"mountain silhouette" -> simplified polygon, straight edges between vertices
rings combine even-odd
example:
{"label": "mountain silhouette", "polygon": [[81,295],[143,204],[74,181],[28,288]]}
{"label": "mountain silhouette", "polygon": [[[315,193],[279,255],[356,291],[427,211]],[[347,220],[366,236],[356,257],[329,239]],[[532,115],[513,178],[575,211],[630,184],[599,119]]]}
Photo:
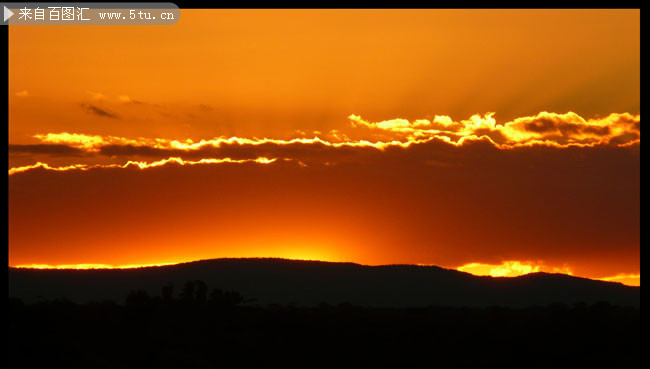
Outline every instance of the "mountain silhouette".
{"label": "mountain silhouette", "polygon": [[499,306],[516,308],[561,303],[565,304],[607,302],[613,305],[640,307],[640,288],[627,286],[618,283],[599,281],[559,274],[534,273],[518,277],[500,278],[480,276],[433,266],[399,265],[368,266],[351,263],[289,260],[272,258],[246,258],[242,259],[212,259],[166,266],[122,269],[68,270],[9,268],[8,275],[9,297],[29,302],[65,298],[73,302],[106,301],[124,302],[125,291],[138,289],[153,295],[160,295],[161,286],[170,283],[179,287],[189,280],[201,280],[220,289],[237,291],[247,298],[250,304],[273,305],[316,306],[322,303],[377,307],[422,307],[426,306],[479,307]]}

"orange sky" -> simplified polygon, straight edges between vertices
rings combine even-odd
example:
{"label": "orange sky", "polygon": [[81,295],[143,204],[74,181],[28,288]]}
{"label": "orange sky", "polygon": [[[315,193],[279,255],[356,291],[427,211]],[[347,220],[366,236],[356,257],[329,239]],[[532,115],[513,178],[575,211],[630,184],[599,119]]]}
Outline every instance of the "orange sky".
{"label": "orange sky", "polygon": [[365,264],[412,263],[453,267],[486,264],[495,272],[512,260],[524,263],[530,270],[559,271],[594,278],[639,275],[640,22],[638,10],[185,10],[174,26],[9,26],[9,264],[99,264],[122,265],[166,263],[227,256],[273,256],[359,262]]}

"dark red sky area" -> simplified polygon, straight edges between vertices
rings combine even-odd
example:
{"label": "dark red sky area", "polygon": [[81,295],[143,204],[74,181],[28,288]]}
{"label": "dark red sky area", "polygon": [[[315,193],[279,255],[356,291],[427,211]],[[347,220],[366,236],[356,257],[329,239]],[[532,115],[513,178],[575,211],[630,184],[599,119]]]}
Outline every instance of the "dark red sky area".
{"label": "dark red sky area", "polygon": [[369,264],[420,263],[454,266],[478,261],[497,265],[503,260],[543,260],[550,265],[570,265],[575,274],[600,276],[638,271],[639,239],[639,145],[627,148],[610,147],[582,148],[526,147],[508,150],[496,149],[491,143],[478,141],[457,148],[441,141],[382,151],[371,148],[358,148],[346,153],[336,149],[322,149],[319,154],[332,164],[299,165],[296,161],[280,161],[269,164],[210,164],[191,166],[168,165],[156,168],[97,169],[60,172],[36,169],[10,176],[10,246],[10,259],[17,265],[45,259],[51,264],[103,263],[116,265],[163,262],[224,256],[279,256],[360,262]]}

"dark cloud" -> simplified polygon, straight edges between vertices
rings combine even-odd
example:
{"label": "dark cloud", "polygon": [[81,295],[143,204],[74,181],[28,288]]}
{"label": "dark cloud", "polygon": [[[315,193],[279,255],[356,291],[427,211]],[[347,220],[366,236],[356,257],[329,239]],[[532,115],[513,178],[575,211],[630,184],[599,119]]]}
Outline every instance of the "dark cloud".
{"label": "dark cloud", "polygon": [[369,155],[377,155],[381,150],[369,147],[352,147],[348,146],[336,147],[328,146],[319,142],[312,143],[292,143],[288,144],[264,143],[255,145],[234,143],[230,144],[222,144],[218,147],[208,145],[196,150],[164,149],[146,146],[126,145],[106,145],[100,147],[98,154],[109,156],[120,156],[126,158],[146,158],[150,160],[158,160],[173,157],[178,157],[188,160],[195,160],[206,158],[254,159],[260,157],[297,160],[302,162],[315,164],[327,162],[336,163],[347,161],[363,161]]}
{"label": "dark cloud", "polygon": [[[575,135],[586,134],[601,136],[608,136],[611,132],[610,126],[605,126],[589,125],[582,123],[575,123],[564,121],[560,119],[539,118],[523,124],[523,126],[526,131],[543,134],[547,133],[560,132],[563,136],[570,137]],[[634,121],[630,123],[634,128]]]}
{"label": "dark cloud", "polygon": [[[84,154],[88,157],[95,156],[101,163],[101,158],[110,158],[112,163],[125,163],[129,160],[152,162],[174,157],[189,161],[197,161],[203,159],[224,159],[243,160],[260,158],[293,160],[308,165],[332,165],[346,163],[365,163],[377,160],[396,161],[394,160],[413,161],[419,164],[426,162],[435,162],[439,165],[457,165],[460,158],[468,162],[482,162],[486,156],[482,153],[476,157],[466,155],[474,155],[475,147],[483,147],[486,152],[503,152],[493,142],[499,144],[506,140],[501,131],[485,128],[476,130],[482,138],[465,140],[459,148],[439,138],[433,138],[429,141],[411,144],[408,148],[397,145],[387,145],[382,148],[358,145],[334,145],[319,141],[303,142],[265,142],[256,144],[232,142],[222,142],[218,145],[205,145],[190,150],[171,148],[160,148],[153,145],[105,144],[88,149],[83,149],[61,145],[28,145],[24,147],[10,148],[10,152],[34,153],[34,155],[46,153],[63,157]],[[523,146],[516,148],[515,152],[572,152],[570,147],[559,148],[540,146]],[[622,136],[613,138],[611,143],[626,143],[638,138],[638,134],[627,133]],[[556,134],[545,136],[556,142],[564,143],[568,141],[566,137]],[[77,163],[72,158],[68,165]],[[598,132],[599,128],[593,127]]]}
{"label": "dark cloud", "polygon": [[537,119],[524,125],[525,129],[528,131],[540,133],[545,133],[551,131],[557,130],[556,122],[550,119]]}
{"label": "dark cloud", "polygon": [[86,151],[78,148],[60,144],[47,144],[23,145],[9,144],[9,155],[38,155],[65,156],[69,156],[73,157],[87,155]]}
{"label": "dark cloud", "polygon": [[561,132],[565,136],[577,135],[582,133],[586,133],[601,136],[605,136],[610,134],[610,127],[606,126],[589,126],[582,124],[575,124],[567,122],[555,121],[548,119],[541,119],[525,124],[525,130],[538,133],[545,133],[557,131]]}
{"label": "dark cloud", "polygon": [[581,132],[583,133],[587,133],[596,135],[601,136],[606,136],[610,134],[610,127],[605,126],[601,127],[595,126],[587,126],[585,127],[581,127]]}
{"label": "dark cloud", "polygon": [[122,156],[126,157],[135,156],[139,156],[153,158],[161,158],[173,156],[181,156],[182,150],[165,150],[147,146],[125,145],[104,145],[99,148],[99,154],[107,156]]}
{"label": "dark cloud", "polygon": [[114,119],[119,119],[119,116],[107,110],[98,107],[94,105],[84,103],[80,105],[83,109],[92,114],[103,117]]}

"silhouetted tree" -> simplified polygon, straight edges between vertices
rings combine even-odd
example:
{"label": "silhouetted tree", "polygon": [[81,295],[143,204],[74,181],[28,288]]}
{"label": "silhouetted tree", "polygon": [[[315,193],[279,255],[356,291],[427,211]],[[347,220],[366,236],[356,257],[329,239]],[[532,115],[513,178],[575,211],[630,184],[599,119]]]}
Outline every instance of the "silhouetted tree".
{"label": "silhouetted tree", "polygon": [[151,298],[146,291],[142,290],[134,290],[129,293],[126,298],[126,304],[129,305],[145,305],[150,303],[151,302]]}
{"label": "silhouetted tree", "polygon": [[241,304],[244,300],[242,295],[238,292],[234,291],[229,291],[225,293],[226,297],[227,304],[230,306],[235,306]]}
{"label": "silhouetted tree", "polygon": [[195,282],[196,292],[195,301],[199,303],[205,303],[207,299],[207,286],[202,280],[198,280],[196,281]]}
{"label": "silhouetted tree", "polygon": [[174,291],[173,284],[169,282],[161,288],[161,293],[163,301],[168,302],[169,302],[173,300],[173,289]]}
{"label": "silhouetted tree", "polygon": [[187,281],[184,285],[183,289],[180,296],[181,300],[185,302],[191,302],[194,300],[194,296],[195,286],[194,281]]}
{"label": "silhouetted tree", "polygon": [[223,291],[217,288],[213,288],[210,294],[210,302],[216,305],[220,305],[223,304],[224,299],[224,295]]}
{"label": "silhouetted tree", "polygon": [[227,291],[225,292],[217,288],[213,288],[210,294],[210,302],[215,305],[220,306],[235,306],[241,304],[244,300],[243,296],[239,292],[233,291]]}

